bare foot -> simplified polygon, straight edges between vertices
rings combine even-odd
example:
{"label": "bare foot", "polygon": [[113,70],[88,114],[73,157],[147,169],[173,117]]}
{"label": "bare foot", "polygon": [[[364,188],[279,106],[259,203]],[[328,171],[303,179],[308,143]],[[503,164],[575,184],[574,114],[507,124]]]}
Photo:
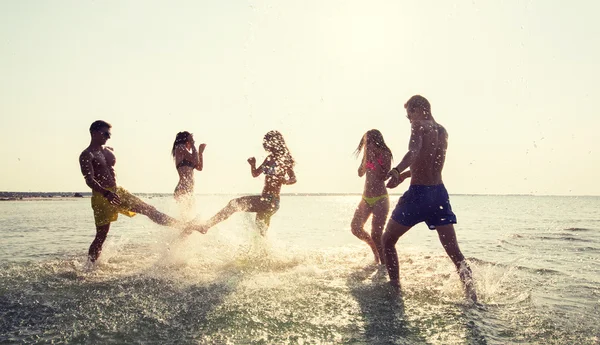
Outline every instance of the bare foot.
{"label": "bare foot", "polygon": [[194,224],[190,226],[190,229],[193,231],[197,231],[203,234],[206,234],[208,230],[208,226],[207,228],[204,224]]}
{"label": "bare foot", "polygon": [[183,239],[187,237],[193,233],[193,230],[189,227],[187,227],[180,233],[179,238],[182,239]]}
{"label": "bare foot", "polygon": [[400,284],[399,281],[391,281],[390,280],[389,285],[393,291],[397,294],[400,294],[401,292]]}
{"label": "bare foot", "polygon": [[466,298],[470,300],[475,303],[477,303],[477,295],[475,291],[474,283],[471,270],[463,260],[460,266],[459,272],[459,276],[464,286],[465,290]]}

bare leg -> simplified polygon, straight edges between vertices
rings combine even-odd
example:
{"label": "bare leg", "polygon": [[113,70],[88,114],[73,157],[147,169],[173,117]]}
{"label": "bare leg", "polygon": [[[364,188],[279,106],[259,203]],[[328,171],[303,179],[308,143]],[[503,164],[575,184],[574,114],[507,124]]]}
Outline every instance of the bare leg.
{"label": "bare leg", "polygon": [[210,228],[219,223],[227,219],[232,215],[237,212],[243,211],[248,212],[254,212],[267,211],[262,209],[265,202],[261,196],[246,196],[231,200],[227,205],[211,218],[209,220],[204,226],[204,231],[206,231]]}
{"label": "bare leg", "polygon": [[385,262],[385,256],[383,248],[382,237],[383,230],[386,222],[389,211],[389,198],[384,198],[376,203],[373,207],[372,224],[371,237],[376,246],[380,261],[383,265]]}
{"label": "bare leg", "polygon": [[382,238],[385,256],[385,262],[390,280],[390,285],[399,291],[400,290],[399,273],[399,268],[397,252],[395,246],[399,238],[412,227],[405,226],[398,223],[394,220],[390,218],[388,222]]}
{"label": "bare leg", "polygon": [[361,240],[367,243],[371,249],[374,255],[374,259],[376,263],[380,263],[380,258],[378,250],[376,244],[369,234],[364,230],[364,225],[371,214],[371,208],[367,205],[365,201],[361,199],[360,203],[355,211],[354,216],[351,223],[351,228],[352,234]]}
{"label": "bare leg", "polygon": [[459,247],[454,228],[452,224],[447,224],[449,225],[436,226],[439,238],[447,254],[453,262],[459,274],[459,276],[464,286],[467,297],[477,303],[477,296],[473,285],[472,272],[463,255]]}
{"label": "bare leg", "polygon": [[195,216],[194,212],[195,208],[195,199],[193,193],[186,193],[175,197],[176,200],[179,207],[180,215],[180,219],[187,221],[191,221]]}
{"label": "bare leg", "polygon": [[95,262],[98,258],[102,250],[103,243],[106,239],[110,227],[110,223],[97,227],[96,231],[96,235],[89,249],[88,257],[91,262]]}
{"label": "bare leg", "polygon": [[157,210],[155,207],[145,203],[132,207],[132,211],[138,213],[142,214],[146,216],[154,222],[160,225],[175,227],[181,229],[186,229],[186,224]]}
{"label": "bare leg", "polygon": [[265,236],[268,229],[270,225],[271,214],[269,213],[257,213],[256,218],[256,224],[260,232],[261,236]]}

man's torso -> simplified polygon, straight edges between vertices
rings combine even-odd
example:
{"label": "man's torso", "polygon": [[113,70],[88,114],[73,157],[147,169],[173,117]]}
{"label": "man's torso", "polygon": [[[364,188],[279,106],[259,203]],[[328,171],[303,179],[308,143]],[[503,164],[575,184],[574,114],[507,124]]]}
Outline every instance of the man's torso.
{"label": "man's torso", "polygon": [[111,147],[104,146],[99,149],[86,148],[86,151],[90,153],[92,157],[92,163],[94,174],[94,179],[103,187],[108,188],[116,186],[116,179],[114,170],[114,166],[116,162],[116,158]]}
{"label": "man's torso", "polygon": [[417,156],[410,168],[411,174],[411,185],[435,185],[442,184],[442,171],[445,160],[448,141],[448,134],[444,127],[432,120],[428,121],[420,121],[413,124],[413,130],[417,130],[422,139],[422,144]]}

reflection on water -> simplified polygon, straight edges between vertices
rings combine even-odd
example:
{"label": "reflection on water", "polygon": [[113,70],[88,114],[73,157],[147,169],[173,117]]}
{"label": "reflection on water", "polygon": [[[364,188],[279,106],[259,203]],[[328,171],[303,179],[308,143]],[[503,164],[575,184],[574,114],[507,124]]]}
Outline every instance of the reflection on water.
{"label": "reflection on water", "polygon": [[[256,233],[252,215],[237,214],[205,235],[195,234],[180,242],[177,232],[155,226],[142,216],[115,222],[98,267],[90,273],[84,270],[87,248],[93,237],[93,223],[88,200],[40,202],[7,202],[0,204],[3,240],[0,269],[0,342],[12,343],[57,342],[84,343],[190,343],[213,344],[239,343],[422,344],[565,343],[598,344],[598,259],[593,250],[600,248],[597,228],[580,220],[595,204],[580,200],[544,199],[540,201],[552,214],[527,213],[538,199],[512,197],[456,197],[453,201],[459,217],[458,234],[461,247],[471,262],[482,307],[466,304],[459,278],[439,244],[436,235],[424,226],[413,229],[398,242],[402,288],[401,296],[391,294],[384,269],[371,264],[370,249],[351,235],[349,225],[357,197],[283,197],[281,210],[275,215],[266,240]],[[229,198],[198,198],[197,211],[204,220],[228,202]],[[178,206],[168,198],[154,198],[150,202],[174,215]],[[571,214],[571,221],[554,213]],[[590,255],[582,247],[592,248]],[[512,215],[522,212],[521,219]]]}

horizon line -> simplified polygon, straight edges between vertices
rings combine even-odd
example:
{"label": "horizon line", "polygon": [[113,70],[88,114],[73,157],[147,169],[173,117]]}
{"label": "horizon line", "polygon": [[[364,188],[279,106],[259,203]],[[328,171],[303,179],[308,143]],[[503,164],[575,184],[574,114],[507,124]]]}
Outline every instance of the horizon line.
{"label": "horizon line", "polygon": [[[61,191],[51,192],[44,192],[4,191],[0,191],[0,197],[23,197],[35,195],[42,196],[70,197],[76,194],[80,194],[86,196],[91,196],[92,192],[91,191],[83,192]],[[509,193],[504,194],[496,193],[449,193],[450,195],[463,196],[537,196],[560,197],[596,197],[600,196],[591,194],[585,195],[557,194]],[[340,196],[361,195],[364,193],[354,192],[297,192],[295,193],[280,193],[281,196]],[[194,193],[195,196],[224,196],[247,195],[258,195],[258,193]],[[172,192],[131,192],[135,195],[154,196],[165,196],[172,195]],[[392,192],[388,195],[397,195],[401,196],[405,192],[395,193]]]}

